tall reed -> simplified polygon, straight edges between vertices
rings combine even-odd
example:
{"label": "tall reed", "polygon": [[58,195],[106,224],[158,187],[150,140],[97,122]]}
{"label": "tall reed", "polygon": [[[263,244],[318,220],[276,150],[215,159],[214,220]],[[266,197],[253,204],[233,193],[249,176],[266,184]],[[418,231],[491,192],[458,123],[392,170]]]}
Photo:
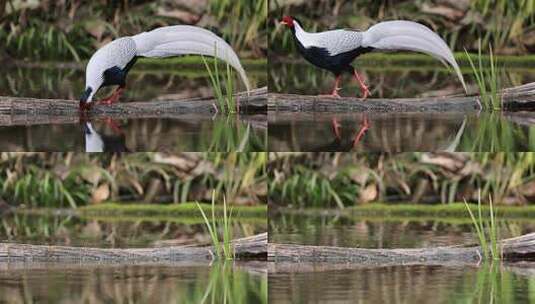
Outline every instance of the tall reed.
{"label": "tall reed", "polygon": [[[222,224],[217,220],[215,213],[215,208],[216,192],[215,189],[212,193],[211,208],[211,219],[208,219],[201,205],[197,202],[198,209],[201,213],[204,220],[212,241],[213,248],[215,249],[217,257],[222,258],[229,260],[234,258],[234,253],[232,245],[232,230],[231,223],[232,211],[227,212],[227,205],[226,200],[227,199],[223,198],[223,208],[224,208]],[[219,233],[220,227],[223,231],[223,244],[220,243]]]}
{"label": "tall reed", "polygon": [[219,111],[225,114],[235,113],[239,111],[238,105],[236,100],[233,95],[234,87],[234,73],[230,67],[228,63],[226,63],[226,72],[221,80],[221,77],[219,69],[219,59],[214,57],[213,62],[213,71],[208,62],[204,56],[201,57],[207,70],[211,82],[214,95],[218,103],[218,111]]}
{"label": "tall reed", "polygon": [[465,53],[472,69],[472,73],[477,83],[481,99],[482,105],[484,108],[496,110],[502,108],[502,100],[500,95],[501,85],[501,81],[498,75],[499,71],[497,58],[493,54],[492,46],[489,43],[489,61],[485,67],[480,40],[478,42],[478,52],[477,59],[478,65],[476,66],[473,60],[465,49]]}
{"label": "tall reed", "polygon": [[500,260],[502,256],[498,241],[499,239],[499,227],[496,222],[497,211],[493,206],[493,202],[491,197],[489,197],[489,212],[488,216],[482,213],[481,194],[479,191],[477,210],[477,217],[475,216],[465,199],[464,201],[465,205],[472,221],[473,227],[475,228],[482,252],[484,256],[485,260]]}

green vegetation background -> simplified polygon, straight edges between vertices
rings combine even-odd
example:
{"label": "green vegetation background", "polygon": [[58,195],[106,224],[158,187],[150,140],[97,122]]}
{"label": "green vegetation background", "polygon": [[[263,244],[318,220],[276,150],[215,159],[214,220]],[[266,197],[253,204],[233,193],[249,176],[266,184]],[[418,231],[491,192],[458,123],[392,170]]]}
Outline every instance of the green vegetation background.
{"label": "green vegetation background", "polygon": [[[154,153],[102,154],[58,153],[0,153],[0,184],[2,188],[0,211],[4,207],[29,207],[76,208],[89,205],[95,209],[83,209],[87,212],[101,214],[117,205],[103,204],[111,202],[132,202],[145,204],[138,207],[132,207],[131,213],[151,213],[150,205],[191,202],[196,201],[210,203],[214,189],[217,195],[215,200],[217,204],[222,204],[224,195],[228,203],[234,206],[265,205],[267,192],[266,153],[182,153],[176,154]],[[180,210],[176,208],[158,209],[164,214],[171,215],[175,213],[198,213],[197,206],[180,204],[187,208]],[[236,208],[237,213],[242,212]]]}
{"label": "green vegetation background", "polygon": [[[274,206],[289,206],[297,208],[313,207],[342,209],[355,206],[373,205],[379,203],[390,204],[412,204],[397,211],[410,213],[416,209],[414,205],[454,204],[465,200],[476,203],[481,189],[481,200],[486,203],[491,196],[495,205],[500,207],[522,205],[535,205],[535,154],[531,152],[515,153],[451,153],[441,152],[433,153],[413,152],[399,154],[377,153],[271,153],[268,169],[269,179],[268,190],[270,202]],[[383,212],[385,205],[374,207],[365,207],[370,213]],[[464,206],[455,204],[455,212],[463,211]],[[443,213],[443,209],[435,209],[436,213]],[[529,215],[534,211],[530,209]]]}
{"label": "green vegetation background", "polygon": [[201,26],[217,33],[229,41],[241,57],[254,58],[263,58],[267,48],[267,30],[265,26],[267,17],[267,0],[250,1],[243,0],[149,1],[112,1],[108,0],[98,1],[42,1],[0,0],[0,59],[13,58],[20,60],[81,60],[88,59],[94,51],[108,42],[118,37],[131,35],[162,26],[184,24]]}
{"label": "green vegetation background", "polygon": [[491,43],[496,54],[528,54],[535,50],[535,1],[529,0],[514,1],[500,0],[443,0],[421,1],[406,0],[396,1],[357,0],[351,1],[329,0],[270,0],[268,21],[270,52],[286,54],[288,49],[294,48],[290,32],[278,24],[283,15],[292,15],[296,17],[303,23],[306,30],[311,32],[339,28],[350,28],[364,30],[379,21],[385,20],[402,19],[415,21],[427,25],[442,36],[455,52],[463,52],[465,47],[469,52],[476,53],[478,48],[477,42],[480,37],[484,48]]}

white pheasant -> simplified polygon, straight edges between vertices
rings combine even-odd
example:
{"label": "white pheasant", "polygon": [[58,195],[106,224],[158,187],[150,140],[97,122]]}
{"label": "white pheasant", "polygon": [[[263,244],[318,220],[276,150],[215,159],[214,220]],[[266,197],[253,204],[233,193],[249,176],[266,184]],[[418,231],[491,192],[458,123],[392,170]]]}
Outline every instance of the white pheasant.
{"label": "white pheasant", "polygon": [[281,23],[289,27],[292,32],[299,51],[307,61],[321,68],[331,71],[337,77],[331,96],[339,97],[339,84],[342,73],[346,72],[352,74],[359,83],[364,100],[370,93],[368,89],[355,69],[351,66],[351,62],[360,55],[369,52],[379,50],[405,50],[426,53],[436,58],[445,64],[449,63],[454,69],[465,91],[467,90],[464,80],[457,63],[451,51],[445,42],[435,33],[424,25],[415,22],[402,20],[381,22],[362,32],[346,29],[342,29],[313,33],[306,32],[302,27],[299,21],[290,16],[284,16]]}
{"label": "white pheasant", "polygon": [[250,90],[249,81],[237,55],[227,42],[210,31],[196,26],[179,25],[158,28],[148,32],[144,32],[133,36],[119,38],[107,44],[96,52],[90,59],[86,68],[86,82],[85,89],[80,99],[80,110],[88,110],[95,94],[102,86],[119,85],[112,95],[99,103],[110,104],[117,101],[126,86],[126,76],[138,57],[156,57],[160,58],[191,54],[216,57],[226,62],[238,72],[248,91]]}

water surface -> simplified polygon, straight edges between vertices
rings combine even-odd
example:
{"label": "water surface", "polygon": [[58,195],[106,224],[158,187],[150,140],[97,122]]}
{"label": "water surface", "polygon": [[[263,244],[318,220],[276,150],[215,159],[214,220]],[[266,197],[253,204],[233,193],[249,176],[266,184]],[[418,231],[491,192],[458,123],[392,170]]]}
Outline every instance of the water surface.
{"label": "water surface", "polygon": [[[433,113],[289,113],[271,112],[268,116],[269,130],[269,151],[276,151],[370,151],[389,152],[424,151],[535,151],[535,126],[517,120],[518,113],[484,112],[461,113],[455,112]],[[366,121],[369,128],[362,129]]]}
{"label": "water surface", "polygon": [[[342,266],[337,269],[333,269],[332,265],[311,264],[311,265],[301,265],[297,268],[277,266],[278,270],[269,274],[269,303],[436,303],[535,303],[535,265],[522,265],[514,268],[498,265],[485,265],[481,267],[401,266],[346,269]],[[300,271],[306,266],[317,271],[308,270]]]}
{"label": "water surface", "polygon": [[76,265],[27,265],[23,267],[0,265],[4,271],[0,271],[0,302],[5,303],[225,303],[267,303],[267,274],[260,271],[262,264],[251,267],[244,265],[234,266],[228,263],[214,263],[210,265],[195,264],[161,265],[94,265],[90,266]]}
{"label": "water surface", "polygon": [[[517,265],[507,264],[482,265],[434,266],[425,265],[405,266],[377,267],[330,263],[269,263],[269,303],[535,303],[535,264],[531,263]],[[420,248],[466,244],[474,244],[478,241],[469,221],[464,221],[454,218],[416,219],[347,216],[308,210],[307,214],[303,213],[271,212],[269,226],[269,242],[311,245],[368,248]],[[535,231],[535,221],[526,220],[522,221],[508,220],[499,223],[501,236],[506,237]]]}
{"label": "water surface", "polygon": [[218,115],[213,117],[204,115],[185,115],[181,117],[164,119],[154,118],[113,120],[108,118],[99,119],[83,123],[71,122],[50,124],[46,123],[29,125],[23,121],[18,125],[14,126],[0,126],[0,151],[65,151],[98,152],[151,151],[175,152],[186,151],[235,151],[239,149],[246,151],[265,151],[267,144],[267,124],[265,115],[259,115],[249,116],[245,115],[235,116]]}
{"label": "water surface", "polygon": [[[463,244],[468,245],[477,243],[477,237],[474,233],[472,225],[468,217],[464,219],[452,218],[421,218],[417,221],[413,218],[372,217],[350,216],[331,214],[323,214],[319,211],[305,214],[301,212],[290,213],[284,212],[274,212],[270,213],[269,232],[269,242],[311,245],[370,248],[415,248],[459,245]],[[507,219],[500,223],[502,238],[528,233],[535,231],[535,220],[517,220]]]}
{"label": "water surface", "polygon": [[[129,216],[114,216],[82,217],[64,212],[58,213],[26,212],[22,213],[18,212],[2,216],[0,220],[0,242],[57,245],[62,245],[82,247],[116,248],[157,247],[179,245],[209,245],[211,240],[205,225],[201,217],[187,217]],[[265,232],[267,228],[267,221],[250,218],[240,218],[233,221],[231,227],[231,231],[234,238],[239,238]]]}

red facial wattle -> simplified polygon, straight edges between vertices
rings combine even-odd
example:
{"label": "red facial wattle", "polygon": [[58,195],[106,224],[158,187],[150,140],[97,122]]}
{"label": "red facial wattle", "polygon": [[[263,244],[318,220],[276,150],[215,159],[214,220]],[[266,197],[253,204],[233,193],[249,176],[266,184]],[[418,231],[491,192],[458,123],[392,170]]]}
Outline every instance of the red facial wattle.
{"label": "red facial wattle", "polygon": [[290,28],[294,27],[293,18],[289,16],[284,16],[282,19],[281,24],[283,24],[289,27]]}

